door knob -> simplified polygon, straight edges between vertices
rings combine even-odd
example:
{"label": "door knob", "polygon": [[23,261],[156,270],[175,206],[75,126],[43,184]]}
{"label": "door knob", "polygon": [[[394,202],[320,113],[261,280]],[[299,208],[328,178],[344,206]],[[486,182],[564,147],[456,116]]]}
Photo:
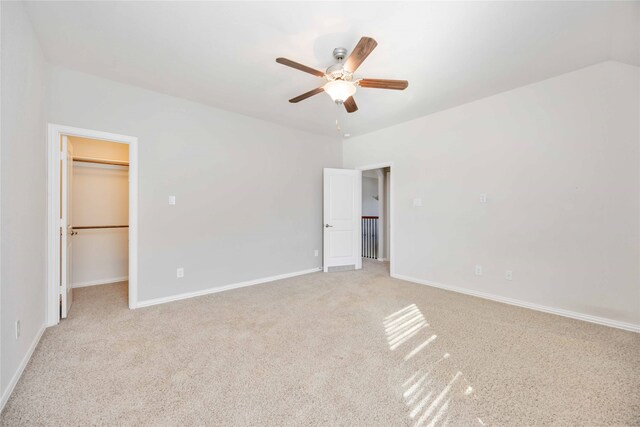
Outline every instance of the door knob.
{"label": "door knob", "polygon": [[325,228],[329,228],[334,226],[327,224],[326,225],[325,223]]}

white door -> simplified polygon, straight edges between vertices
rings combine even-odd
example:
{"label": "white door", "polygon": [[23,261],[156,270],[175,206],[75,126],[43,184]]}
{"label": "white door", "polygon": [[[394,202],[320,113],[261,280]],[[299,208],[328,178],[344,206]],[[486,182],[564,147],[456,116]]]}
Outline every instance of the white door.
{"label": "white door", "polygon": [[62,161],[61,170],[62,179],[61,188],[62,192],[61,209],[61,282],[60,290],[61,294],[61,314],[62,318],[67,318],[73,300],[72,287],[72,249],[73,235],[77,232],[73,232],[72,211],[73,165],[73,148],[66,136],[63,135],[61,157]]}
{"label": "white door", "polygon": [[361,246],[362,173],[358,170],[324,168],[324,243],[323,247],[324,271],[327,272],[330,267],[343,266],[352,266],[356,269],[362,269]]}

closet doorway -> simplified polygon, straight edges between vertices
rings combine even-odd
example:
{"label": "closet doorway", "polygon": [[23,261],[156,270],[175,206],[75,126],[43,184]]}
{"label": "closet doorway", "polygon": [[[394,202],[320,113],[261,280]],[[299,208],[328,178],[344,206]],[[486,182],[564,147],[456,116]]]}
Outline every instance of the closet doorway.
{"label": "closet doorway", "polygon": [[50,190],[49,205],[50,209],[49,286],[48,324],[57,324],[61,318],[66,318],[73,307],[73,290],[82,287],[124,282],[116,286],[127,286],[129,307],[134,309],[137,298],[137,138],[81,129],[50,125],[49,130],[50,165],[49,172]]}

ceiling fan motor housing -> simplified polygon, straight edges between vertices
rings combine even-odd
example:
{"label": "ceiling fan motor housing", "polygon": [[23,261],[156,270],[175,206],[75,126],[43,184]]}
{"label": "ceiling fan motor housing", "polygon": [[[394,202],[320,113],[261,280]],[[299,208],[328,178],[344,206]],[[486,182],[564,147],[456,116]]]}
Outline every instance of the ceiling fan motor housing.
{"label": "ceiling fan motor housing", "polygon": [[329,81],[336,80],[340,80],[351,81],[352,77],[352,73],[351,73],[344,69],[342,63],[338,63],[331,66],[326,70],[325,76]]}
{"label": "ceiling fan motor housing", "polygon": [[328,80],[340,80],[351,81],[352,77],[352,73],[344,69],[344,65],[343,61],[347,55],[347,49],[342,47],[338,47],[333,50],[333,54],[334,58],[339,62],[327,68],[325,75]]}

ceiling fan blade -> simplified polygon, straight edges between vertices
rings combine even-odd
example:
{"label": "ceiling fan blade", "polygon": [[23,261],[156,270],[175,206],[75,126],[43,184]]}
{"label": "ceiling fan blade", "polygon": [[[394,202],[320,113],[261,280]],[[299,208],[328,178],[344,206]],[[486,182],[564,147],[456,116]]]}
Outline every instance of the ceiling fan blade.
{"label": "ceiling fan blade", "polygon": [[356,71],[356,70],[368,56],[375,48],[377,46],[377,42],[373,38],[367,37],[362,37],[350,55],[345,62],[344,68],[352,73]]}
{"label": "ceiling fan blade", "polygon": [[319,93],[324,92],[324,89],[321,87],[314,89],[303,94],[293,98],[288,101],[291,103],[296,103],[306,99]]}
{"label": "ceiling fan blade", "polygon": [[291,67],[310,74],[320,77],[324,77],[325,74],[321,71],[311,68],[296,62],[290,60],[285,58],[279,57],[275,61],[283,65]]}
{"label": "ceiling fan blade", "polygon": [[403,90],[408,87],[408,81],[404,80],[398,80],[376,79],[362,79],[358,81],[358,86],[366,88],[377,88],[384,89]]}
{"label": "ceiling fan blade", "polygon": [[356,103],[353,97],[352,96],[348,98],[343,103],[348,113],[352,113],[358,110],[357,104]]}

